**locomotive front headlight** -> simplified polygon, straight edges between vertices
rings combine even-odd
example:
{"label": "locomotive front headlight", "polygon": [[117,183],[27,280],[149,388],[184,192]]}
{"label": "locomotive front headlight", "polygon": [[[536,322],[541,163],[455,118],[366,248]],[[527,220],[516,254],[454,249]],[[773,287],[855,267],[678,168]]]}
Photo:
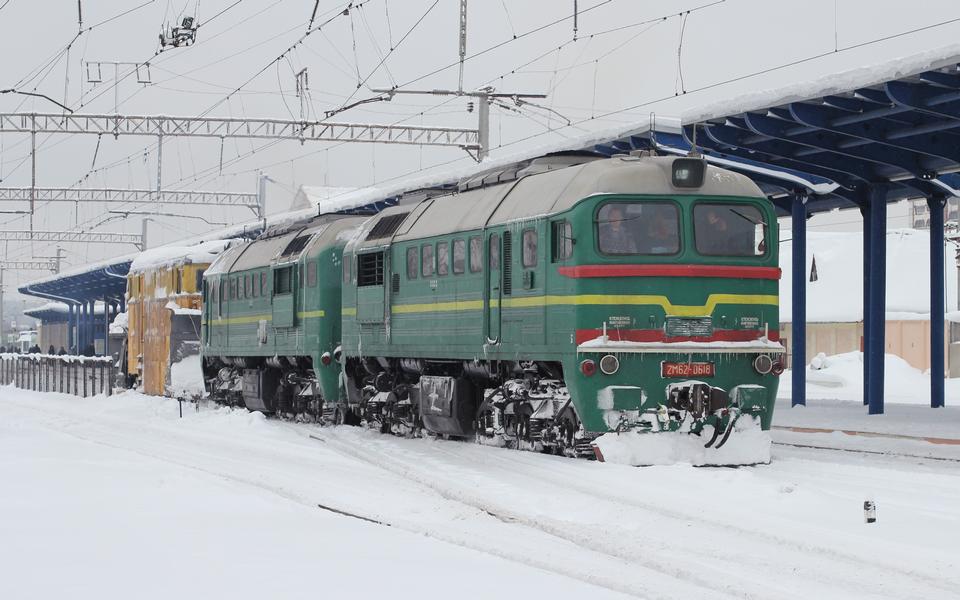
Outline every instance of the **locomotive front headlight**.
{"label": "locomotive front headlight", "polygon": [[672,168],[672,182],[674,187],[681,188],[698,188],[702,186],[704,182],[706,167],[706,162],[701,158],[678,158],[673,161]]}
{"label": "locomotive front headlight", "polygon": [[619,361],[617,357],[609,353],[600,360],[600,370],[607,375],[611,375],[617,372],[619,368]]}
{"label": "locomotive front headlight", "polygon": [[756,357],[753,362],[753,367],[759,374],[764,375],[769,374],[773,369],[774,364],[772,359],[769,355],[761,354]]}
{"label": "locomotive front headlight", "polygon": [[580,364],[580,369],[583,375],[587,376],[591,376],[595,374],[597,367],[595,362],[591,359],[584,359]]}

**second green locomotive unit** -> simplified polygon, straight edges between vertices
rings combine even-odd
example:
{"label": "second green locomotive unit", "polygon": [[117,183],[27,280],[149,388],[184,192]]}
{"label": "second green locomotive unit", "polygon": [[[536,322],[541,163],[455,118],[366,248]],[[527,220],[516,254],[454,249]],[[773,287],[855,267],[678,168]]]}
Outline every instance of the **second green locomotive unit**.
{"label": "second green locomotive unit", "polygon": [[252,410],[308,413],[341,422],[366,422],[395,433],[427,432],[577,455],[592,455],[591,442],[605,433],[631,431],[655,434],[704,433],[705,446],[722,446],[742,418],[769,429],[784,349],[778,342],[778,241],[774,208],[750,179],[690,157],[556,155],[461,182],[457,190],[414,197],[368,218],[325,214],[298,228],[273,232],[224,254],[206,273],[203,344],[205,372],[211,392],[241,400]]}

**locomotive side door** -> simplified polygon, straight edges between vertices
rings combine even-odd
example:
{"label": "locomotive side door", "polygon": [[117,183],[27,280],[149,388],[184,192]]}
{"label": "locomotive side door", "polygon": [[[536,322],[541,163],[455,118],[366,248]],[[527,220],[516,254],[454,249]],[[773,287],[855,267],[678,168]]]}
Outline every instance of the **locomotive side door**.
{"label": "locomotive side door", "polygon": [[501,332],[502,275],[501,238],[498,233],[490,233],[487,238],[486,286],[487,290],[486,315],[486,343],[499,344]]}

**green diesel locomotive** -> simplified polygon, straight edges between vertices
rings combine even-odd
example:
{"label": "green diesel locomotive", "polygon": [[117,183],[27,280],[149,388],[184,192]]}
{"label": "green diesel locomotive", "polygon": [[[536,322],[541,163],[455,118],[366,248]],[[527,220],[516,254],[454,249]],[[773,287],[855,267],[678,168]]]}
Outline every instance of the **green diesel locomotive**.
{"label": "green diesel locomotive", "polygon": [[[308,406],[288,398],[310,398],[313,413],[340,421],[363,421],[392,432],[413,433],[424,429],[435,434],[579,455],[593,455],[592,441],[607,432],[698,433],[707,446],[723,446],[739,421],[769,429],[783,350],[778,341],[777,219],[771,204],[747,177],[711,166],[696,157],[621,156],[607,159],[580,155],[549,156],[462,182],[456,191],[404,201],[368,219],[328,216],[296,233],[274,234],[225,254],[208,272],[206,293],[213,289],[218,312],[205,306],[204,356],[212,391],[236,391],[250,409],[270,411]],[[276,283],[285,244],[309,235],[307,258],[296,258],[289,285]],[[265,277],[261,298],[235,298],[231,285],[241,286],[250,268]],[[258,248],[259,265],[242,262],[243,248]]]}
{"label": "green diesel locomotive", "polygon": [[325,214],[306,223],[270,229],[256,240],[228,248],[204,273],[202,320],[202,364],[208,393],[221,401],[268,413],[306,414],[320,416],[324,406],[333,409],[341,387],[333,356],[340,340],[341,256],[346,237],[363,222],[364,218]]}

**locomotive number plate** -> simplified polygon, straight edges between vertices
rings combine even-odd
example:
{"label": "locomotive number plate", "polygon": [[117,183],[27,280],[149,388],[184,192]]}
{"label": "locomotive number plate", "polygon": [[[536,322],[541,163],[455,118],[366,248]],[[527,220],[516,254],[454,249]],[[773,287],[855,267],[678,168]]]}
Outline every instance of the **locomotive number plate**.
{"label": "locomotive number plate", "polygon": [[711,362],[671,362],[665,361],[661,363],[661,377],[666,378],[707,377],[711,377],[715,376],[716,370],[715,363]]}

